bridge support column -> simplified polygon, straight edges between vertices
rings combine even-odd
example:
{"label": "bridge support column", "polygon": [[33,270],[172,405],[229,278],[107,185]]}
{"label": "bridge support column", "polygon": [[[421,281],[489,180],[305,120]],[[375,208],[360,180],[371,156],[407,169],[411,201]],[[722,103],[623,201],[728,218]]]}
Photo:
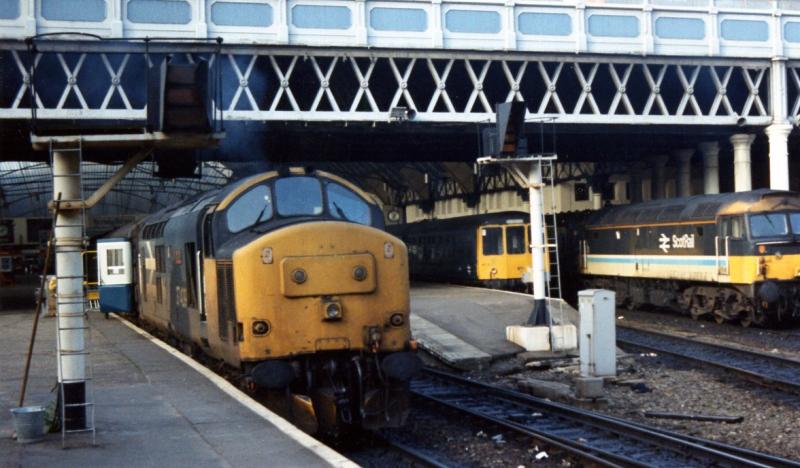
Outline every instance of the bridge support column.
{"label": "bridge support column", "polygon": [[719,185],[719,144],[715,141],[703,142],[699,144],[699,150],[703,157],[704,175],[704,194],[717,194],[720,192]]}
{"label": "bridge support column", "polygon": [[602,194],[603,193],[594,191],[592,194],[592,209],[594,210],[598,210],[602,208]]}
{"label": "bridge support column", "polygon": [[679,162],[677,182],[677,187],[678,197],[687,197],[691,195],[691,160],[695,151],[694,149],[682,149],[684,150],[679,150],[674,153]]}
{"label": "bridge support column", "polygon": [[651,187],[651,199],[662,199],[666,197],[666,165],[668,161],[668,157],[665,155],[660,155],[653,158],[652,182]]}
{"label": "bridge support column", "polygon": [[643,201],[642,176],[640,168],[636,166],[632,166],[630,169],[629,181],[630,193],[630,203],[638,203]]}
{"label": "bridge support column", "polygon": [[733,147],[734,159],[734,180],[736,192],[748,191],[752,190],[751,159],[750,152],[752,143],[754,140],[755,136],[750,134],[736,134],[730,137],[730,141]]}
{"label": "bridge support column", "polygon": [[792,124],[772,124],[765,129],[769,140],[770,188],[778,190],[789,190],[789,170],[788,147],[788,138],[793,128]]}
{"label": "bridge support column", "polygon": [[530,163],[528,178],[529,190],[529,197],[532,257],[532,279],[534,303],[534,307],[528,323],[532,325],[550,325],[550,319],[546,299],[546,291],[544,257],[544,240],[543,214],[542,175],[541,162],[537,160]]}
{"label": "bridge support column", "polygon": [[[55,262],[57,282],[58,345],[57,358],[61,363],[58,367],[58,379],[63,388],[64,400],[61,404],[68,405],[80,405],[86,402],[85,371],[83,265],[81,255],[83,239],[83,218],[81,210],[73,208],[60,209],[56,218],[54,242]],[[79,155],[74,151],[54,151],[53,156],[53,182],[54,200],[60,195],[62,203],[82,201],[80,173],[81,169]],[[68,430],[86,428],[86,407],[78,406],[66,406],[66,421],[62,421]]]}

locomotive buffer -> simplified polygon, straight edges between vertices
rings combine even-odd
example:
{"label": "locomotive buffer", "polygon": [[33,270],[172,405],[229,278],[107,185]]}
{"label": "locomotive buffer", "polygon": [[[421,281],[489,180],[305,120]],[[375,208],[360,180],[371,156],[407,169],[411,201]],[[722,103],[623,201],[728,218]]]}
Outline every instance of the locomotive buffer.
{"label": "locomotive buffer", "polygon": [[[526,108],[524,102],[513,102],[496,104],[496,126],[494,138],[484,138],[484,151],[493,155],[478,158],[478,164],[504,164],[521,186],[528,186],[529,194],[532,262],[531,269],[531,281],[533,288],[534,305],[527,324],[535,326],[548,326],[552,350],[557,349],[552,330],[553,322],[549,307],[549,298],[560,299],[560,278],[555,217],[555,192],[553,188],[555,153],[543,153],[523,155],[518,154],[523,150],[523,141]],[[543,189],[544,185],[552,185],[550,190],[552,219],[548,226],[545,218]],[[547,252],[550,274],[548,280],[545,264],[545,248]],[[544,176],[549,180],[548,184],[543,183]]]}

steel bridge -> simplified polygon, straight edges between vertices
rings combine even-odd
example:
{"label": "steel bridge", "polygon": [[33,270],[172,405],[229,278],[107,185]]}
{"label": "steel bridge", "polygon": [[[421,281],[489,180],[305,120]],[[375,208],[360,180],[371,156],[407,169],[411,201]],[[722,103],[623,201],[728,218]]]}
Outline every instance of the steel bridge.
{"label": "steel bridge", "polygon": [[3,72],[3,94],[0,98],[0,119],[25,119],[31,116],[28,88],[33,70],[37,92],[35,105],[38,119],[143,120],[145,116],[144,76],[147,60],[166,54],[177,55],[179,60],[219,59],[223,80],[222,102],[215,103],[228,121],[387,122],[398,118],[391,115],[392,108],[403,107],[411,110],[409,117],[415,122],[448,123],[490,122],[494,117],[493,103],[516,99],[527,103],[530,118],[555,118],[560,123],[650,125],[767,125],[776,121],[794,121],[800,106],[800,62],[768,59],[684,58],[509,52],[366,49],[334,47],[305,47],[254,45],[222,45],[220,55],[214,56],[214,45],[154,42],[83,41],[39,41],[32,55],[21,42],[0,43]]}
{"label": "steel bridge", "polygon": [[[552,121],[576,142],[571,153],[601,163],[617,150],[616,158],[648,162],[655,155],[673,154],[682,175],[698,146],[708,167],[718,167],[720,148],[733,147],[742,169],[755,135],[767,136],[771,187],[789,188],[789,136],[800,112],[800,0],[536,0],[463,2],[444,0],[385,1],[381,0],[266,0],[262,2],[215,0],[9,0],[0,6],[0,116],[7,124],[3,142],[20,142],[8,133],[22,133],[34,107],[37,119],[79,125],[100,122],[137,126],[145,119],[145,72],[148,64],[168,54],[181,61],[208,60],[221,69],[222,94],[214,104],[229,125],[242,124],[260,134],[290,136],[269,140],[270,158],[301,153],[317,160],[349,160],[351,153],[331,152],[324,147],[355,148],[361,161],[383,152],[373,159],[470,160],[476,156],[475,129],[494,120],[494,102],[524,100],[530,121]],[[393,199],[408,201],[469,191],[475,183],[450,171],[444,175],[428,171],[436,186],[423,186],[412,195],[401,195],[407,187],[395,187]],[[477,181],[477,187],[506,187],[504,181]],[[307,146],[310,133],[332,143]]]}

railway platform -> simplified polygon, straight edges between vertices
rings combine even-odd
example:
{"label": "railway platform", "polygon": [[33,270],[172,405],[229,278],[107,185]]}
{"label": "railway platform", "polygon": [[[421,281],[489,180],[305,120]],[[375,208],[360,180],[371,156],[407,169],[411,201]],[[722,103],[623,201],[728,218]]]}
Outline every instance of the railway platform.
{"label": "railway platform", "polygon": [[[56,462],[60,466],[255,466],[269,464],[284,466],[356,466],[351,461],[299,430],[246,395],[220,377],[189,358],[124,321],[113,318],[106,319],[99,313],[89,313],[92,330],[92,356],[96,413],[96,446],[91,446],[91,435],[68,433],[64,451],[60,433],[48,434],[43,442],[19,445],[12,437],[13,430],[10,409],[17,406],[25,356],[33,318],[31,310],[0,311],[0,351],[4,357],[0,366],[0,466],[45,466]],[[53,400],[56,371],[54,318],[41,318],[25,403],[29,405],[45,404]]]}
{"label": "railway platform", "polygon": [[[470,370],[480,368],[495,360],[513,356],[525,350],[521,347],[506,340],[506,326],[526,323],[533,307],[533,298],[528,294],[466,286],[426,283],[413,283],[411,291],[412,332],[422,347],[435,356],[456,368]],[[570,323],[578,327],[578,314],[576,310],[563,302],[563,317],[554,317],[554,321]]]}

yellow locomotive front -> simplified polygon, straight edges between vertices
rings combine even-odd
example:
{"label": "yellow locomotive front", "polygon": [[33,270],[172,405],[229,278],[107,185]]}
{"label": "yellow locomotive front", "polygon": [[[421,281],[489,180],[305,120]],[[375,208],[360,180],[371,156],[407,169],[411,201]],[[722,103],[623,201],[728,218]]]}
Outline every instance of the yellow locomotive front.
{"label": "yellow locomotive front", "polygon": [[[408,405],[408,381],[419,366],[410,332],[408,265],[406,246],[399,240],[380,229],[383,215],[367,195],[348,182],[327,174],[306,175],[297,171],[288,175],[259,177],[225,197],[216,210],[215,234],[226,230],[231,237],[217,248],[213,259],[206,259],[206,303],[216,303],[216,313],[208,313],[208,343],[226,361],[243,369],[249,384],[256,388],[291,395],[290,409],[296,419],[313,420],[328,432],[349,424],[365,427],[395,426],[404,423]],[[207,297],[212,289],[216,299]]]}

